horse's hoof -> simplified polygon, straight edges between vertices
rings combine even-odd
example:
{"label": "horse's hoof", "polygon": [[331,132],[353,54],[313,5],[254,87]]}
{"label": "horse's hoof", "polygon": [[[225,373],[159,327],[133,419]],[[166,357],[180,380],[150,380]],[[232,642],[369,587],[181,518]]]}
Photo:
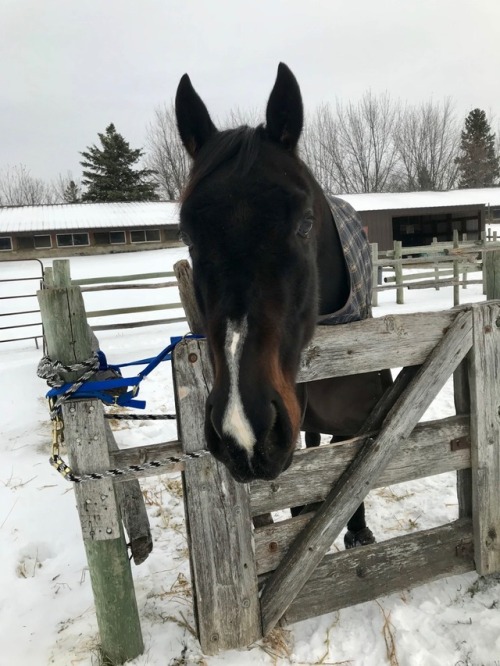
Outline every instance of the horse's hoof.
{"label": "horse's hoof", "polygon": [[348,529],[344,537],[345,548],[349,549],[361,546],[365,546],[377,542],[371,530],[367,527],[366,527],[354,533],[349,530]]}

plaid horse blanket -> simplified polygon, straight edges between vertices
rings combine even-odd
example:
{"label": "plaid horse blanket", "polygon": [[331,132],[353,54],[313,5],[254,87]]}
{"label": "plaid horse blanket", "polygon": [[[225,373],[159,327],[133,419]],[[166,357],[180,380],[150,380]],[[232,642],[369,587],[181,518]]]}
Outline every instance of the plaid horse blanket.
{"label": "plaid horse blanket", "polygon": [[328,196],[333,219],[338,232],[350,278],[350,293],[346,304],[337,312],[319,316],[317,323],[321,325],[332,325],[352,322],[364,319],[371,316],[372,276],[372,263],[369,242],[363,229],[359,215],[350,204],[338,197]]}

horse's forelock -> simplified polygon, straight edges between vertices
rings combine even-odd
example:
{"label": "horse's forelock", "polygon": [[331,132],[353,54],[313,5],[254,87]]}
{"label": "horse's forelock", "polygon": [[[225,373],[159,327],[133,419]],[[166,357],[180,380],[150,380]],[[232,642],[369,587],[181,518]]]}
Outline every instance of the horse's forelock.
{"label": "horse's forelock", "polygon": [[187,185],[182,195],[182,202],[187,199],[194,188],[223,165],[232,161],[232,171],[241,175],[246,175],[255,163],[264,134],[263,126],[259,125],[255,129],[244,125],[235,129],[224,130],[215,134],[203,148],[193,163]]}

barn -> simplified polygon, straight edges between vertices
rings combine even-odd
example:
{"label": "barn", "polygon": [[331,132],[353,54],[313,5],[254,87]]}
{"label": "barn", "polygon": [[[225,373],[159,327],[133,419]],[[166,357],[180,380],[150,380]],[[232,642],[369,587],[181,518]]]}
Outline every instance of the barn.
{"label": "barn", "polygon": [[98,254],[169,247],[178,240],[178,205],[171,202],[113,202],[109,203],[87,203],[8,207],[0,208],[0,260],[6,260]]}
{"label": "barn", "polygon": [[[24,259],[110,253],[169,247],[178,241],[178,204],[171,202],[114,202],[110,203],[87,203],[10,207],[0,208],[0,260]],[[371,242],[377,242],[380,250],[392,249],[394,240],[401,240],[404,246],[416,246],[430,244],[435,237],[439,241],[452,240],[454,229],[471,240],[480,238],[486,221],[500,222],[500,187],[439,192],[381,193],[340,195],[359,212]]]}
{"label": "barn", "polygon": [[451,241],[454,229],[458,230],[460,239],[464,233],[469,240],[479,239],[485,228],[485,222],[500,222],[500,187],[495,188],[467,189],[438,192],[376,193],[340,195],[359,212],[371,242],[377,242],[380,250],[392,249],[394,240],[402,241],[403,246],[418,246],[430,244],[435,237],[439,241]]}

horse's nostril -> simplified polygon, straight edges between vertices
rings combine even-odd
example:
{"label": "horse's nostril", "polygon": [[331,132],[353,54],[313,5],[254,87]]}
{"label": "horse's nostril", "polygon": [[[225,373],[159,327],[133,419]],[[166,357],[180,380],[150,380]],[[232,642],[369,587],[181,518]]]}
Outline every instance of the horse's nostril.
{"label": "horse's nostril", "polygon": [[276,404],[273,402],[271,402],[271,409],[272,413],[270,426],[270,430],[271,432],[274,428],[276,424],[278,417],[278,412]]}
{"label": "horse's nostril", "polygon": [[212,407],[209,407],[209,419],[213,429],[219,439],[222,439],[221,432],[220,434],[219,430],[216,425],[213,416],[213,411]]}

